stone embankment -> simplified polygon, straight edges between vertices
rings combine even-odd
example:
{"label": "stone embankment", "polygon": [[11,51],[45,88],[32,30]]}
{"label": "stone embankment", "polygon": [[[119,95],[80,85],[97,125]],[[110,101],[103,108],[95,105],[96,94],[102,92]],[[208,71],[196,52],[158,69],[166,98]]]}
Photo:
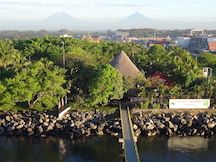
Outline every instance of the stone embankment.
{"label": "stone embankment", "polygon": [[[93,136],[101,136],[106,134],[114,136],[118,136],[121,132],[121,122],[116,113],[96,111],[81,111],[69,112],[65,114],[62,118],[59,118],[54,115],[44,112],[39,112],[35,111],[29,112],[0,112],[0,135],[7,135],[14,136],[19,135],[44,137],[49,136],[62,137],[74,139],[79,138]],[[148,113],[146,112],[140,111],[132,114],[132,119],[134,132],[136,136],[142,135],[147,136],[153,136],[162,135],[171,136],[175,135],[184,136],[200,136],[209,137],[216,134],[216,115],[210,115],[210,113],[202,112],[191,113],[185,112],[152,112]]]}
{"label": "stone embankment", "polygon": [[95,112],[91,111],[87,111],[83,112],[79,111],[72,112],[65,114],[62,118],[58,118],[54,115],[49,114],[44,112],[38,112],[35,111],[31,112],[20,112],[16,113],[12,112],[0,112],[0,135],[14,135],[37,136],[44,137],[48,136],[63,137],[74,139],[75,138],[87,137],[93,135],[100,135],[109,134],[114,136],[118,136],[118,134],[121,130],[120,123],[119,119],[111,117],[113,113],[108,113],[97,111]]}
{"label": "stone embankment", "polygon": [[210,115],[209,113],[205,112],[197,112],[195,113],[183,112],[179,112],[157,113],[151,113],[141,112],[133,114],[133,121],[134,125],[133,125],[135,133],[137,136],[141,134],[144,135],[149,136],[164,135],[171,136],[175,135],[182,136],[200,136],[209,137],[215,134],[216,134],[216,115]]}

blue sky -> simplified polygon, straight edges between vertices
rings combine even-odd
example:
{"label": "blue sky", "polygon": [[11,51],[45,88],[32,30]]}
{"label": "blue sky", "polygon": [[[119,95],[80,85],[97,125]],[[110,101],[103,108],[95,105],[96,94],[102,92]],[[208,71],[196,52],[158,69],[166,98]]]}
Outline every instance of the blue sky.
{"label": "blue sky", "polygon": [[86,18],[104,18],[111,17],[124,18],[138,11],[145,16],[153,19],[162,20],[168,20],[191,21],[216,21],[216,12],[215,14],[216,0],[95,0],[97,1],[91,0],[0,0],[0,21],[11,20],[29,20],[33,21],[37,20],[41,20],[46,18],[57,12],[65,12],[74,17],[79,19]]}

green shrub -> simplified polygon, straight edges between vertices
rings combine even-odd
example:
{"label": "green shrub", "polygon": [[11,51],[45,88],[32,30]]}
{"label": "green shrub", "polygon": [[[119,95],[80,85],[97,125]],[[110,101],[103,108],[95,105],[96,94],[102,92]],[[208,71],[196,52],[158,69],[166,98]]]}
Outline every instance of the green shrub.
{"label": "green shrub", "polygon": [[161,105],[156,103],[154,103],[153,105],[152,103],[152,108],[155,109],[160,109]]}

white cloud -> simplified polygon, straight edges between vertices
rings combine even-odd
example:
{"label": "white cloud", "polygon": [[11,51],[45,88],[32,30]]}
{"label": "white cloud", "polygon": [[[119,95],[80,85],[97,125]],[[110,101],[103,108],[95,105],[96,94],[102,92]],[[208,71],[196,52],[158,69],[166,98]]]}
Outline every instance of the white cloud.
{"label": "white cloud", "polygon": [[12,5],[32,6],[45,7],[68,7],[77,8],[81,8],[85,7],[86,8],[90,8],[113,7],[146,7],[151,6],[151,4],[147,4],[147,5],[143,3],[119,3],[101,2],[96,2],[80,3],[68,2],[66,3],[54,1],[48,3],[48,2],[44,0],[36,1],[32,1],[10,0],[2,0],[0,1],[1,5],[7,6],[8,7]]}

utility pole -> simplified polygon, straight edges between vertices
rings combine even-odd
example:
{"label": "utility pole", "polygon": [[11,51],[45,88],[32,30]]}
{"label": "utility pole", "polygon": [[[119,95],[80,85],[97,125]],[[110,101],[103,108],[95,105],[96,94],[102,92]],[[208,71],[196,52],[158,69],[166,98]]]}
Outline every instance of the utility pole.
{"label": "utility pole", "polygon": [[156,36],[155,25],[155,19],[156,15],[154,15],[154,40],[156,40]]}

